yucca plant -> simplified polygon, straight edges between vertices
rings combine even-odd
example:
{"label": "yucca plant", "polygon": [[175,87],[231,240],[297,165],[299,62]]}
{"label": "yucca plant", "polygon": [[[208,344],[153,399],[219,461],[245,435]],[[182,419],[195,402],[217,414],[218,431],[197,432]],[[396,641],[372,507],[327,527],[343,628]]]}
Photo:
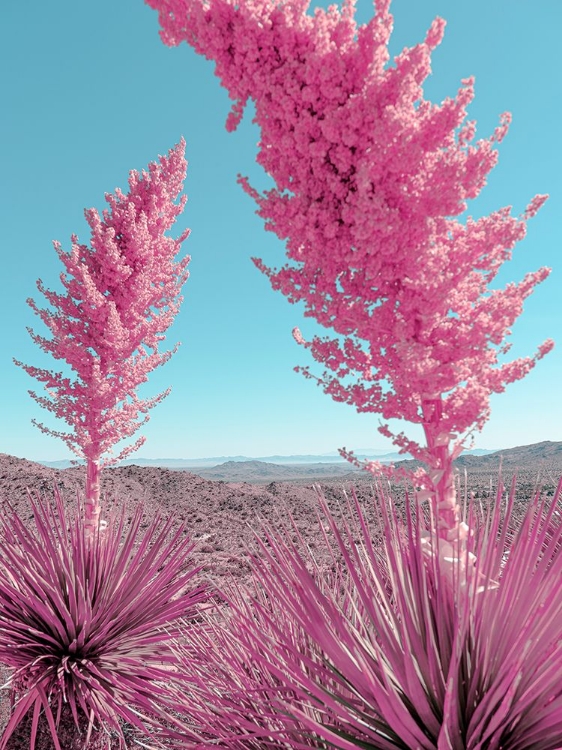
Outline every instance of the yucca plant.
{"label": "yucca plant", "polygon": [[157,517],[145,524],[141,507],[128,518],[124,506],[105,530],[88,543],[79,512],[68,518],[61,496],[55,491],[54,503],[41,496],[31,499],[33,521],[25,523],[11,507],[5,505],[0,525],[0,661],[12,668],[13,707],[11,716],[0,741],[1,750],[10,746],[10,738],[22,721],[29,726],[29,747],[34,749],[39,730],[48,724],[55,750],[70,750],[57,739],[61,716],[71,717],[86,748],[93,729],[114,733],[120,747],[125,746],[124,723],[157,740],[160,722],[166,718],[168,690],[176,678],[176,660],[169,644],[178,634],[177,619],[194,617],[208,593],[197,580],[198,570],[189,558],[193,547],[182,525]]}
{"label": "yucca plant", "polygon": [[[297,750],[308,746],[325,747],[324,741],[313,738],[301,721],[284,716],[284,703],[300,704],[303,710],[309,710],[309,700],[301,701],[298,694],[286,680],[281,680],[268,669],[267,653],[263,651],[258,659],[245,641],[239,626],[239,618],[246,618],[256,629],[267,630],[270,621],[262,616],[269,606],[269,592],[256,581],[257,586],[240,584],[237,579],[231,578],[214,592],[219,606],[205,610],[196,628],[192,622],[182,621],[182,637],[173,644],[180,668],[180,677],[171,687],[175,697],[175,705],[168,726],[173,730],[165,735],[171,746],[179,748],[243,748],[247,750],[262,750],[269,747]],[[345,607],[346,590],[341,579],[342,569],[337,560],[332,560],[328,549],[322,560],[309,559],[314,575],[327,596],[333,592]],[[292,644],[298,642],[298,651],[322,658],[321,650],[315,640],[295,620],[291,612],[285,610],[281,602],[272,609],[271,615],[282,632],[292,632]],[[203,745],[191,745],[192,726],[194,722],[204,737]],[[301,544],[306,544],[294,523],[292,531]],[[263,606],[256,608],[258,601]]]}
{"label": "yucca plant", "polygon": [[[176,697],[174,733],[170,743],[179,748],[186,748],[183,726],[189,731],[189,725],[182,722],[191,720],[196,710],[199,726],[206,725],[207,747],[214,746],[247,750],[261,750],[272,747],[287,750],[296,750],[310,746],[323,747],[325,743],[313,741],[305,725],[297,718],[286,715],[284,705],[299,705],[303,711],[311,711],[308,700],[302,701],[288,679],[281,679],[269,669],[268,650],[259,649],[259,657],[254,652],[255,642],[249,645],[237,625],[235,611],[261,632],[270,632],[270,622],[255,607],[255,599],[237,583],[232,591],[220,591],[228,600],[227,609],[213,621],[206,620],[212,627],[198,630],[196,638],[191,636],[176,646],[178,659],[183,664],[180,681],[174,686]],[[282,632],[291,632],[291,641],[300,653],[321,658],[318,644],[284,611],[281,602],[272,615]],[[259,590],[255,594],[267,608],[267,592]]]}
{"label": "yucca plant", "polygon": [[[216,663],[222,662],[223,686],[218,691],[209,676],[208,706],[214,705],[224,748],[290,747],[464,750],[552,750],[562,747],[562,531],[560,512],[561,482],[552,500],[536,496],[523,507],[515,502],[515,485],[486,508],[468,499],[464,518],[473,532],[467,539],[464,559],[448,557],[450,550],[438,536],[436,518],[426,516],[407,502],[403,518],[380,492],[384,534],[382,549],[373,547],[372,539],[378,530],[368,524],[358,500],[353,501],[357,522],[337,525],[322,499],[321,513],[330,530],[325,536],[335,559],[343,560],[340,592],[330,584],[308,551],[289,542],[283,531],[269,531],[254,558],[256,593],[231,597],[226,626],[217,629]],[[231,676],[229,691],[226,679],[229,667]],[[189,654],[183,651],[186,668]]]}

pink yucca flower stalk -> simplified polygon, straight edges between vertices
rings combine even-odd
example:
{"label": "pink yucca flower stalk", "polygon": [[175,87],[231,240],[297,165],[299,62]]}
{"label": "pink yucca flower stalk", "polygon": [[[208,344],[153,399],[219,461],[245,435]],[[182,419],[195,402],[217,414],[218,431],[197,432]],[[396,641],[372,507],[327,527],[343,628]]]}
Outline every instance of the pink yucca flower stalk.
{"label": "pink yucca flower stalk", "polygon": [[90,536],[99,526],[100,502],[99,474],[102,467],[117,462],[139,448],[146,439],[141,437],[114,457],[100,458],[116,444],[134,434],[149,418],[147,412],[168,395],[169,389],[152,398],[140,399],[135,392],[152,370],[168,361],[177,348],[162,354],[158,348],[179,309],[182,299],[180,291],[188,276],[189,255],[176,262],[175,258],[189,233],[188,229],[176,240],[166,234],[185,207],[186,195],[177,203],[186,174],[185,142],[182,138],[178,144],[141,174],[131,170],[127,195],[118,189],[105,197],[110,208],[100,216],[96,209],[85,210],[85,217],[91,229],[91,246],[83,245],[73,234],[71,253],[65,252],[57,241],[53,245],[66,271],[59,277],[67,293],[61,294],[47,290],[39,279],[37,286],[55,312],[39,308],[31,298],[27,302],[52,333],[50,340],[28,329],[33,341],[55,358],[66,362],[76,374],[75,380],[55,372],[15,362],[45,386],[48,396],[31,395],[36,401],[71,426],[71,433],[55,431],[33,421],[43,432],[61,438],[73,452],[86,460],[85,529]]}
{"label": "pink yucca flower stalk", "polygon": [[[29,745],[32,750],[41,724],[49,727],[55,750],[70,750],[59,743],[56,730],[63,710],[78,728],[116,733],[120,747],[125,746],[122,721],[156,740],[171,701],[169,690],[177,678],[177,661],[170,644],[187,630],[178,628],[179,618],[196,617],[199,605],[208,598],[207,589],[196,580],[199,570],[189,558],[193,547],[182,525],[157,517],[143,525],[143,508],[137,508],[127,521],[124,507],[103,535],[87,541],[78,512],[68,517],[59,494],[55,494],[56,508],[41,496],[32,501],[34,531],[30,531],[15,511],[8,507],[2,515],[0,537],[0,662],[14,670],[11,679],[15,699],[12,714],[0,740],[0,748],[9,748],[12,733],[31,715]],[[199,739],[194,727],[190,738],[195,742]]]}
{"label": "pink yucca flower stalk", "polygon": [[[465,79],[456,95],[436,106],[424,98],[423,83],[431,71],[431,55],[442,39],[445,21],[436,18],[422,43],[404,50],[390,66],[388,44],[393,22],[389,0],[375,0],[375,15],[363,27],[355,24],[355,0],[307,14],[310,0],[145,0],[159,12],[162,41],[172,46],[184,41],[216,64],[216,73],[235,103],[226,128],[235,129],[249,100],[254,103],[261,134],[257,159],[276,186],[261,195],[242,180],[270,231],[287,243],[288,264],[276,271],[257,258],[253,261],[291,302],[304,302],[305,314],[335,333],[337,338],[315,337],[308,343],[296,328],[295,337],[327,370],[318,378],[305,367],[296,369],[314,380],[333,398],[362,411],[423,426],[425,446],[381,425],[380,431],[429,467],[417,479],[440,518],[439,535],[455,545],[467,532],[460,524],[453,479],[453,463],[470,431],[481,428],[489,416],[489,397],[525,375],[553,345],[547,340],[535,355],[500,364],[511,326],[522,311],[523,302],[550,271],[545,267],[500,290],[489,287],[525,233],[527,220],[539,209],[547,196],[536,196],[521,216],[513,216],[509,206],[479,219],[458,220],[470,199],[477,198],[497,160],[496,146],[506,134],[510,118],[506,113],[490,138],[475,140],[476,124],[465,118],[474,93],[474,79]],[[379,474],[386,469],[375,463],[367,467]]]}
{"label": "pink yucca flower stalk", "polygon": [[[425,555],[427,524],[430,544],[441,545],[436,517],[425,519],[406,501],[405,515],[400,517],[390,497],[378,490],[385,540],[380,551],[371,544],[378,529],[370,527],[356,498],[350,512],[357,511],[358,522],[338,526],[321,498],[321,513],[331,532],[325,536],[335,559],[343,559],[343,594],[324,582],[311,553],[292,544],[283,530],[268,532],[253,560],[257,594],[230,599],[229,636],[223,635],[214,661],[231,664],[231,691],[214,692],[211,679],[207,702],[222,716],[223,747],[259,747],[259,741],[247,744],[252,732],[261,731],[263,748],[314,747],[348,750],[359,748],[422,750],[551,750],[562,748],[562,521],[562,480],[552,501],[538,495],[522,508],[515,505],[515,484],[486,509],[469,499],[465,510],[474,534],[466,544],[475,557],[472,571],[453,560],[453,587],[442,585],[441,554]],[[246,702],[237,705],[237,690],[246,690]]]}

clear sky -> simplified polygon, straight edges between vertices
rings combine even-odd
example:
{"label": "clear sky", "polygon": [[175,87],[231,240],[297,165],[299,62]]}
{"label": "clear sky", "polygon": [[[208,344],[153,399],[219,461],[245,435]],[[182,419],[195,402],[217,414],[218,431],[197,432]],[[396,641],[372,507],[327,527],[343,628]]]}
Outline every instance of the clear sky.
{"label": "clear sky", "polygon": [[[25,326],[45,332],[26,303],[40,277],[48,287],[56,287],[61,269],[50,241],[57,238],[68,249],[71,232],[88,242],[84,207],[104,208],[104,193],[126,185],[129,169],[141,169],[185,136],[189,163],[186,190],[190,200],[177,231],[189,225],[193,233],[183,247],[192,257],[183,307],[168,337],[183,344],[171,362],[153,373],[143,395],[155,394],[171,384],[173,393],[153,411],[139,456],[157,458],[330,452],[340,447],[392,447],[377,432],[376,415],[357,415],[351,407],[335,403],[291,369],[297,364],[308,364],[307,354],[292,341],[291,329],[298,324],[310,335],[311,323],[303,324],[303,311],[272,290],[249,259],[256,254],[273,266],[283,261],[283,247],[255,215],[253,203],[235,182],[238,173],[246,174],[260,189],[268,184],[254,163],[258,133],[249,111],[237,133],[227,134],[223,125],[231,104],[213,73],[213,64],[199,58],[185,45],[170,50],[159,41],[157,15],[140,0],[97,0],[93,3],[35,0],[0,4],[1,148],[0,216],[2,232],[0,404],[0,451],[34,460],[57,460],[70,455],[62,441],[42,435],[31,423],[32,418],[63,429],[26,394],[36,383],[12,363],[12,357],[41,366],[56,366],[31,342]],[[550,200],[530,225],[527,239],[516,248],[514,260],[501,271],[501,282],[515,281],[543,264],[554,268],[551,277],[534,292],[513,332],[513,355],[531,354],[547,336],[559,341],[557,348],[525,379],[492,400],[492,416],[476,446],[498,448],[562,438],[562,275],[561,238],[562,198],[560,29],[562,25],[562,2],[554,0],[531,4],[526,0],[473,0],[469,4],[447,0],[393,0],[395,25],[391,53],[421,40],[434,15],[447,19],[446,38],[433,57],[433,73],[425,92],[435,102],[455,93],[461,78],[476,75],[476,97],[469,114],[478,121],[478,136],[488,136],[504,110],[513,112],[512,129],[500,148],[500,162],[471,212],[481,214],[509,204],[519,214],[535,193],[550,193]],[[369,2],[359,2],[358,18],[365,21],[373,11]]]}

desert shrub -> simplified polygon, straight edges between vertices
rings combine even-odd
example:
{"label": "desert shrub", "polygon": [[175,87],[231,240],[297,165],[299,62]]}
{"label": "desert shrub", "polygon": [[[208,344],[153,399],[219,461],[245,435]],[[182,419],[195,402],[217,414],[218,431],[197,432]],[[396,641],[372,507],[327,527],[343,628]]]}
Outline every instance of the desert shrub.
{"label": "desert shrub", "polygon": [[207,591],[197,580],[198,570],[189,559],[193,546],[184,533],[184,528],[160,517],[153,518],[142,531],[143,511],[139,507],[127,521],[125,506],[112,520],[107,529],[88,542],[78,512],[70,518],[57,491],[53,502],[39,496],[31,499],[34,517],[31,528],[7,505],[0,523],[0,661],[12,668],[13,711],[0,742],[0,748],[6,748],[13,733],[27,718],[29,745],[33,749],[37,737],[48,725],[55,750],[70,750],[70,744],[62,746],[57,736],[62,716],[73,719],[77,732],[85,743],[92,729],[116,735],[121,746],[125,744],[124,723],[157,740],[160,722],[167,716],[169,689],[176,678],[177,662],[169,643],[178,636],[178,618],[197,619],[199,605],[207,599]]}

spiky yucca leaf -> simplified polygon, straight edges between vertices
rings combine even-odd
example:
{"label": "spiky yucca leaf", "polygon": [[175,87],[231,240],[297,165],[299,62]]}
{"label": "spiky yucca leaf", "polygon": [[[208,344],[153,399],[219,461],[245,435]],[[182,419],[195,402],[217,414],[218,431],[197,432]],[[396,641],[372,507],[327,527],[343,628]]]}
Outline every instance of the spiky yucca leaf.
{"label": "spiky yucca leaf", "polygon": [[100,728],[113,729],[124,743],[119,719],[149,734],[158,732],[158,718],[165,715],[167,688],[176,679],[177,663],[169,644],[178,635],[177,618],[191,616],[208,594],[196,581],[198,571],[189,558],[194,545],[186,538],[183,526],[156,517],[143,529],[143,508],[138,508],[127,522],[124,509],[94,541],[86,542],[79,512],[69,520],[60,496],[56,491],[54,504],[43,497],[32,498],[33,521],[26,525],[16,512],[5,506],[0,529],[0,661],[14,669],[12,680],[18,697],[0,743],[2,749],[29,710],[33,712],[30,743],[33,748],[40,715],[46,716],[56,749],[62,750],[56,736],[56,718],[64,704],[69,706],[77,728],[85,717]]}
{"label": "spiky yucca leaf", "polygon": [[[473,532],[466,549],[476,557],[444,561],[434,518],[427,529],[422,514],[407,506],[404,525],[388,497],[379,497],[384,521],[384,549],[375,549],[371,540],[378,530],[368,526],[358,500],[353,503],[358,523],[338,527],[322,499],[320,509],[332,532],[326,536],[336,558],[344,559],[344,593],[335,593],[322,579],[309,552],[292,544],[283,531],[269,531],[254,560],[258,595],[231,598],[230,613],[214,660],[223,664],[223,692],[209,688],[208,701],[220,716],[225,748],[267,747],[373,748],[415,750],[556,750],[562,746],[562,575],[560,497],[562,482],[551,502],[536,495],[516,520],[514,485],[503,502],[501,492],[487,511],[481,512],[474,501],[469,502],[466,519]],[[229,666],[232,676],[229,692],[226,680]],[[442,565],[453,567],[444,576]],[[245,691],[246,701],[236,702]]]}
{"label": "spiky yucca leaf", "polygon": [[[224,606],[214,609],[205,620],[205,627],[193,628],[192,624],[184,624],[185,636],[175,645],[178,661],[182,664],[180,681],[174,687],[176,699],[174,745],[182,749],[191,745],[186,744],[193,721],[200,727],[205,727],[206,741],[201,747],[242,748],[246,750],[263,750],[270,748],[297,750],[310,747],[326,747],[325,743],[316,737],[297,719],[292,720],[285,715],[284,704],[300,705],[303,710],[315,713],[308,700],[302,701],[292,686],[269,671],[267,649],[256,659],[253,653],[254,643],[249,647],[239,628],[239,618],[246,618],[259,630],[278,627],[282,633],[292,633],[292,644],[297,643],[299,652],[308,654],[309,658],[323,658],[318,645],[281,605],[273,607],[270,618],[263,617],[269,606],[269,592],[262,586],[248,588],[232,579],[217,593]],[[310,558],[318,583],[328,596],[333,592],[345,609],[347,593],[340,578],[341,571],[336,560],[330,561],[329,556],[319,564]],[[292,533],[305,545],[297,527],[293,524]],[[262,610],[256,610],[256,601],[262,604]]]}
{"label": "spiky yucca leaf", "polygon": [[[235,637],[231,617],[234,610],[242,611],[256,628],[262,629],[265,625],[263,618],[254,614],[254,602],[245,595],[240,587],[229,592],[229,611],[212,623],[210,628],[198,629],[196,638],[190,636],[185,644],[177,645],[178,660],[183,663],[182,673],[183,687],[175,686],[177,719],[174,725],[180,739],[175,745],[180,748],[186,747],[181,726],[190,727],[182,722],[182,716],[191,719],[196,711],[199,726],[206,725],[207,743],[204,747],[214,746],[247,750],[264,750],[268,748],[299,750],[310,747],[325,747],[323,742],[316,743],[302,722],[284,715],[284,704],[300,705],[302,710],[309,711],[308,700],[302,701],[287,679],[282,681],[268,669],[268,650],[261,650],[257,660],[238,631]],[[283,612],[280,607],[276,612],[278,626],[292,632],[293,643],[298,643],[299,652],[306,653],[312,658],[319,656],[317,647],[297,624],[289,619],[281,624]]]}

